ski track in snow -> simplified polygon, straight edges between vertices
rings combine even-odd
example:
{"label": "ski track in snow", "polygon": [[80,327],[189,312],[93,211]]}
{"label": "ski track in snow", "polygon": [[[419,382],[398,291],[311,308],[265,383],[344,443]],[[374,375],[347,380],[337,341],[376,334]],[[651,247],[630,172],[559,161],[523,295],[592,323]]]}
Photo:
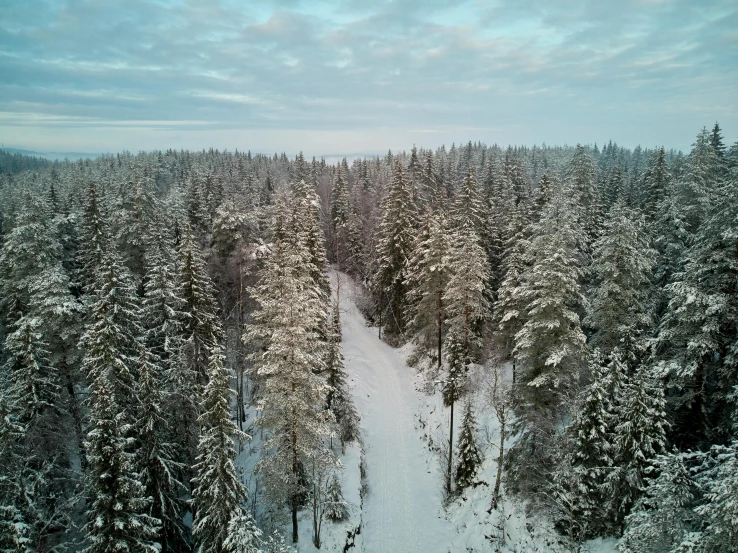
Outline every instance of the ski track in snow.
{"label": "ski track in snow", "polygon": [[350,284],[347,296],[342,298],[343,351],[346,369],[353,382],[353,395],[360,415],[365,451],[368,491],[363,504],[361,544],[363,553],[445,553],[451,524],[441,517],[440,477],[435,467],[429,467],[426,461],[429,453],[414,428],[414,410],[418,403],[418,396],[413,383],[414,370],[409,368],[394,349],[377,338],[377,328],[368,328],[352,297]]}

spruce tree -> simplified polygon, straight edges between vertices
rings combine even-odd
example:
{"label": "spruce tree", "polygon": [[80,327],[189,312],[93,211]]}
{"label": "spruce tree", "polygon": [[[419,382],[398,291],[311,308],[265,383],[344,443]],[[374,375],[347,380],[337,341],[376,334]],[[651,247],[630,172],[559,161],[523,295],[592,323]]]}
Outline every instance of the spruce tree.
{"label": "spruce tree", "polygon": [[348,504],[344,498],[342,490],[341,482],[337,475],[333,474],[330,479],[325,494],[325,515],[328,520],[335,522],[347,520],[350,514]]}
{"label": "spruce tree", "polygon": [[373,284],[374,299],[380,324],[385,326],[389,334],[401,334],[405,331],[407,320],[407,303],[406,266],[412,252],[414,231],[416,224],[416,209],[412,195],[411,187],[403,172],[401,161],[396,158],[392,180],[382,203],[382,212],[377,247],[378,265]]}
{"label": "spruce tree", "polygon": [[221,338],[222,330],[215,301],[213,284],[207,273],[202,255],[190,228],[186,225],[178,253],[179,273],[179,295],[184,303],[182,311],[185,342],[185,362],[189,371],[195,373],[198,386],[204,387],[207,382],[207,368],[209,360],[210,350]]}
{"label": "spruce tree", "polygon": [[609,473],[607,479],[608,490],[612,490],[611,515],[616,524],[620,525],[644,490],[646,485],[645,476],[652,459],[658,454],[664,452],[666,445],[666,432],[669,425],[666,419],[664,394],[661,389],[654,386],[642,367],[636,373],[631,384],[626,389],[623,402],[616,414],[617,421],[614,438],[614,466],[617,468]]}
{"label": "spruce tree", "polygon": [[457,462],[454,476],[457,493],[461,493],[466,488],[474,483],[474,479],[479,468],[482,462],[482,455],[477,443],[476,434],[477,430],[476,423],[472,409],[471,402],[467,401],[457,444]]}
{"label": "spruce tree", "polygon": [[437,350],[437,361],[440,368],[442,360],[442,346],[445,312],[444,296],[448,284],[449,276],[448,257],[451,245],[449,241],[448,228],[444,211],[440,209],[434,213],[427,211],[411,257],[409,258],[406,281],[408,290],[408,299],[410,306],[410,327],[418,336],[419,346],[425,351]]}
{"label": "spruce tree", "polygon": [[339,438],[342,444],[355,440],[359,438],[359,423],[358,418],[349,389],[341,351],[341,329],[338,302],[333,305],[332,323],[329,330],[329,338],[326,360],[326,382],[329,387],[327,394],[326,405],[333,415],[337,425]]}
{"label": "spruce tree", "polygon": [[223,544],[223,553],[263,553],[260,548],[262,532],[257,527],[252,517],[248,511],[244,511],[241,515],[232,518],[229,524],[228,534]]}
{"label": "spruce tree", "polygon": [[92,383],[90,427],[86,442],[87,458],[87,484],[90,500],[87,516],[89,521],[85,528],[88,544],[84,553],[128,553],[157,552],[154,542],[159,521],[145,513],[148,505],[144,489],[135,470],[135,457],[131,449],[133,440],[130,415],[118,402],[116,397],[113,370],[100,371]]}
{"label": "spruce tree", "polygon": [[160,521],[158,539],[162,553],[178,553],[189,551],[183,521],[184,506],[180,497],[187,488],[176,476],[182,472],[182,464],[176,461],[178,449],[169,441],[170,427],[162,412],[166,404],[165,381],[157,364],[158,359],[142,346],[137,363],[139,374],[137,386],[137,394],[139,401],[137,416],[134,426],[138,438],[137,465],[140,481],[150,502],[147,512],[151,517]]}
{"label": "spruce tree", "polygon": [[641,498],[635,502],[632,512],[625,518],[625,530],[618,548],[623,553],[639,553],[643,551],[666,552],[677,551],[690,533],[698,529],[698,518],[693,510],[697,501],[698,486],[691,472],[685,455],[678,453],[656,456],[647,474],[647,485]]}
{"label": "spruce tree", "polygon": [[643,336],[652,324],[646,300],[656,253],[649,247],[644,230],[643,222],[639,221],[636,214],[619,201],[612,208],[603,226],[602,236],[593,244],[593,256],[590,271],[594,274],[596,286],[584,324],[594,329],[594,334],[590,341],[591,345],[600,348],[606,355],[617,346],[628,362],[633,362],[640,357],[643,349]]}
{"label": "spruce tree", "polygon": [[705,503],[695,508],[695,512],[703,518],[704,529],[699,536],[698,541],[701,551],[708,551],[718,553],[728,553],[738,548],[738,505],[736,501],[738,494],[738,441],[734,441],[727,446],[714,446],[711,453],[715,458],[715,465],[700,475],[699,480],[705,490]]}
{"label": "spruce tree", "polygon": [[246,489],[240,480],[235,465],[236,451],[234,441],[251,439],[232,422],[230,404],[232,393],[230,386],[230,372],[225,366],[220,346],[211,347],[208,368],[208,382],[205,388],[199,420],[201,430],[196,464],[194,468],[197,474],[193,481],[192,503],[194,512],[193,529],[196,553],[222,553],[229,534],[229,525],[234,518],[242,516],[247,498]]}
{"label": "spruce tree", "polygon": [[[333,459],[325,441],[332,433],[332,414],[324,409],[329,386],[316,374],[325,369],[324,349],[315,321],[325,320],[327,314],[322,291],[309,272],[311,254],[305,233],[298,232],[293,220],[290,224],[296,232],[279,232],[271,254],[267,260],[258,285],[250,291],[260,306],[254,314],[255,323],[244,336],[244,340],[253,340],[262,344],[262,351],[253,354],[259,375],[265,379],[260,402],[261,414],[257,423],[269,434],[264,444],[265,454],[257,465],[258,472],[262,474],[271,500],[279,505],[287,496],[292,513],[293,543],[298,539],[297,513],[301,497],[307,492],[300,472],[316,458]],[[284,211],[277,219],[277,223],[287,215]],[[300,212],[292,211],[293,218]]]}

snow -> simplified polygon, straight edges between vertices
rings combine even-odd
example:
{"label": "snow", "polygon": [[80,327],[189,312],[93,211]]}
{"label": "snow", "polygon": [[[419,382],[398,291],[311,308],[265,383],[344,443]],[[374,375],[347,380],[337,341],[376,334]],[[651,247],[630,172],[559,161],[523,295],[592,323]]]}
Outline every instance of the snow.
{"label": "snow", "polygon": [[[358,308],[360,289],[341,274],[341,300],[342,346],[349,383],[361,420],[361,444],[348,444],[341,458],[344,496],[351,506],[350,520],[341,523],[323,522],[321,549],[316,549],[312,543],[312,512],[307,508],[300,512],[298,552],[393,553],[554,553],[562,551],[550,522],[526,516],[525,504],[503,494],[499,511],[488,513],[496,470],[496,434],[498,427],[491,408],[478,409],[479,442],[486,455],[478,477],[483,484],[470,488],[444,511],[442,503],[442,479],[437,454],[430,448],[447,436],[448,410],[443,407],[441,393],[425,394],[428,377],[407,366],[405,359],[413,349],[408,346],[396,350],[378,339],[378,329],[368,327]],[[591,553],[615,553],[615,540],[595,540],[587,543],[582,550]],[[261,438],[257,432],[249,446],[256,454],[242,453],[241,464],[247,474],[257,457]],[[472,377],[476,391],[481,391],[482,367],[475,367]],[[347,536],[360,526],[360,532],[347,550]],[[505,542],[497,541],[501,518],[504,522]],[[360,468],[362,456],[366,472],[365,479],[361,481]],[[483,406],[482,393],[477,393],[476,404]],[[459,406],[455,439],[462,416]],[[286,524],[283,534],[289,537],[290,531]],[[331,279],[335,283],[337,273],[332,272]]]}
{"label": "snow", "polygon": [[349,286],[349,298],[342,298],[343,350],[346,370],[350,377],[354,399],[360,416],[366,463],[368,491],[364,498],[360,551],[367,553],[424,553],[445,552],[451,525],[444,519],[438,517],[442,515],[440,490],[441,480],[436,464],[429,461],[426,446],[414,431],[415,409],[418,404],[418,396],[414,387],[414,371],[407,366],[396,350],[377,339],[377,329],[368,328],[351,295],[352,290]]}

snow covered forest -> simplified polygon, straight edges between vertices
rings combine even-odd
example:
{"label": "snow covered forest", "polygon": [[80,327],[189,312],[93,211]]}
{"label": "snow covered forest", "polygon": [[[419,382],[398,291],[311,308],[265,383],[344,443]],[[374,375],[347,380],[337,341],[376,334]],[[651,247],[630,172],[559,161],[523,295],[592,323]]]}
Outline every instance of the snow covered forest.
{"label": "snow covered forest", "polygon": [[[4,553],[273,553],[299,551],[481,552],[618,550],[624,553],[737,552],[738,536],[738,143],[728,146],[717,124],[698,133],[690,152],[598,145],[511,147],[473,143],[330,163],[321,160],[224,151],[160,151],[58,163],[3,154],[0,196],[0,550]],[[418,432],[430,464],[408,450],[384,452],[384,462],[403,464],[411,481],[393,485],[391,467],[373,465],[382,416],[400,437]],[[403,516],[415,543],[389,531],[374,508]],[[414,522],[412,509],[427,509],[432,520],[424,529]],[[420,414],[408,398],[417,393],[434,407]],[[426,494],[403,499],[400,487],[413,484]],[[424,532],[434,540],[426,549],[418,545]],[[371,475],[389,475],[381,488]]]}

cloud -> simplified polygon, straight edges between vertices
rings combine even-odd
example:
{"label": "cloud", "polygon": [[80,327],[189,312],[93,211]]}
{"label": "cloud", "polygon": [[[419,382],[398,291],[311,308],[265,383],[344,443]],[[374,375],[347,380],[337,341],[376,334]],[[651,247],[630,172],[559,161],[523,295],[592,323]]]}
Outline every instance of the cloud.
{"label": "cloud", "polygon": [[[30,0],[0,4],[0,137],[7,143],[23,139],[53,150],[58,133],[44,133],[45,127],[68,127],[85,150],[174,146],[186,144],[259,150],[276,135],[286,140],[279,150],[319,153],[309,137],[320,135],[320,147],[340,151],[348,132],[355,151],[378,147],[380,138],[397,147],[397,137],[436,147],[441,140],[529,143],[589,142],[611,138],[628,145],[688,147],[697,131],[717,119],[730,136],[738,131],[738,40],[738,6],[731,0],[690,1],[605,0],[598,2],[528,0],[487,2],[482,0],[280,1],[132,0],[116,4],[89,0]],[[165,137],[182,143],[151,145],[151,136],[160,135],[163,121],[178,132]],[[141,137],[109,129],[141,129]]]}

